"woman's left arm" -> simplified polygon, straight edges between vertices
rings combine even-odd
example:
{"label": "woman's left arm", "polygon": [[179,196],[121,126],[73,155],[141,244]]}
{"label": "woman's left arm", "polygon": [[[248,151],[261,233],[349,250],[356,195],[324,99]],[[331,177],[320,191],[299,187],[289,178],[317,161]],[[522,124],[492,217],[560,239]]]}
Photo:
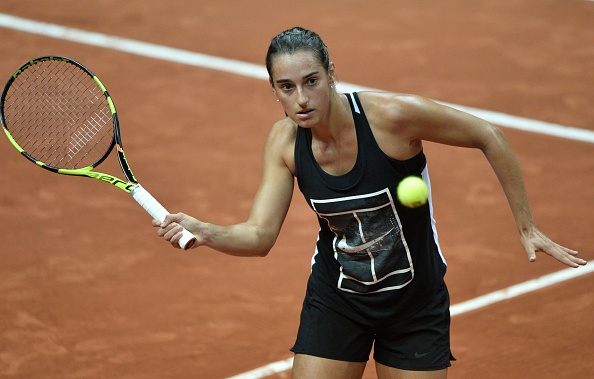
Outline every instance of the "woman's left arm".
{"label": "woman's left arm", "polygon": [[530,261],[536,260],[536,252],[544,252],[570,267],[576,267],[587,264],[585,260],[578,258],[576,251],[559,245],[551,240],[537,229],[532,218],[522,174],[517,158],[501,129],[479,118],[421,97],[405,95],[399,96],[397,102],[400,114],[403,118],[406,127],[401,127],[410,135],[411,140],[420,139],[449,145],[476,148],[480,149],[485,155],[496,175],[503,189],[508,201],[520,234],[521,243],[526,251]]}
{"label": "woman's left arm", "polygon": [[530,210],[520,165],[503,132],[498,128],[489,124],[489,138],[481,149],[496,174],[508,200],[511,209],[520,235],[520,240],[531,262],[536,261],[536,252],[543,252],[553,257],[568,266],[576,268],[580,265],[586,265],[586,261],[577,257],[577,251],[562,246],[552,241],[535,226]]}

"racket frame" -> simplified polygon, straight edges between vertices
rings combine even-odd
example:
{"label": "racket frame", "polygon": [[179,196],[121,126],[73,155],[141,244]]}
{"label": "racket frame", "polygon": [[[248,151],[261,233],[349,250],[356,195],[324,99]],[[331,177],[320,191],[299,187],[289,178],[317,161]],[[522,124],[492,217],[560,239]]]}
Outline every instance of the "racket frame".
{"label": "racket frame", "polygon": [[[108,91],[98,77],[84,65],[70,58],[57,55],[48,55],[33,59],[20,66],[9,78],[5,85],[0,98],[0,120],[4,131],[12,145],[25,157],[38,166],[55,173],[72,176],[88,177],[109,183],[128,193],[153,217],[162,221],[168,213],[163,206],[139,184],[130,167],[123,149],[118,116],[115,105]],[[4,112],[4,106],[7,94],[14,81],[27,69],[42,62],[55,60],[68,63],[76,66],[92,78],[105,97],[111,113],[113,128],[113,138],[105,153],[94,163],[88,166],[76,169],[59,168],[38,160],[25,151],[16,141],[12,135],[6,122]],[[112,175],[93,170],[105,160],[111,153],[115,146],[119,164],[125,177],[126,181]],[[196,241],[196,238],[184,228],[182,232],[183,236],[179,244],[182,249],[190,249]]]}

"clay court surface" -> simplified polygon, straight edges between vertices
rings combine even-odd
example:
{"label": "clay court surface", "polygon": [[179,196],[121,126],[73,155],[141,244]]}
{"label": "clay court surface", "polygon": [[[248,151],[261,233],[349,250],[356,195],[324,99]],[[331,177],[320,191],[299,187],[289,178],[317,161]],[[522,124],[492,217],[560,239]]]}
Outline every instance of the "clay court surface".
{"label": "clay court surface", "polygon": [[[39,169],[18,155],[5,138],[0,136],[0,227],[3,237],[0,249],[0,378],[108,378],[131,379],[184,378],[225,379],[290,358],[318,227],[315,218],[298,191],[278,242],[267,258],[232,258],[205,248],[181,253],[157,238],[149,217],[127,194],[98,181],[60,176]],[[586,1],[353,1],[148,1],[2,0],[0,13],[43,22],[261,65],[271,37],[295,24],[316,30],[327,42],[341,81],[383,90],[420,94],[433,99],[594,132],[594,2]],[[265,80],[0,27],[0,78],[2,85],[16,67],[31,58],[47,54],[67,55],[89,66],[104,82],[118,106],[126,154],[137,177],[170,211],[182,211],[208,221],[226,224],[245,220],[259,182],[261,152],[268,129],[283,113]],[[588,274],[452,317],[452,348],[457,360],[450,370],[450,378],[582,379],[594,377],[594,274]],[[426,144],[439,237],[449,268],[447,278],[453,305],[566,268],[544,255],[530,265],[521,246],[513,219],[496,178],[480,151]],[[594,147],[593,143],[504,127],[523,167],[533,213],[539,228],[557,242],[577,250],[585,260],[593,260]],[[113,159],[100,169],[120,175]],[[376,377],[371,360],[364,379]],[[286,370],[265,378],[289,378]]]}

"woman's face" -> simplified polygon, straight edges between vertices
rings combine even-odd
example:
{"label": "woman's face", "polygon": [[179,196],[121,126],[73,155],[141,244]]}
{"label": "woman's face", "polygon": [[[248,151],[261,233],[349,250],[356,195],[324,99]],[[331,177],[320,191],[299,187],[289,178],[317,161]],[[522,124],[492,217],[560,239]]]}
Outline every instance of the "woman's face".
{"label": "woman's face", "polygon": [[270,80],[272,86],[287,115],[296,123],[302,127],[312,127],[327,119],[332,89],[332,81],[331,76],[335,72],[332,63],[329,74],[318,60],[313,52],[307,51],[299,51],[292,54],[286,53],[275,56],[272,61],[272,76]]}

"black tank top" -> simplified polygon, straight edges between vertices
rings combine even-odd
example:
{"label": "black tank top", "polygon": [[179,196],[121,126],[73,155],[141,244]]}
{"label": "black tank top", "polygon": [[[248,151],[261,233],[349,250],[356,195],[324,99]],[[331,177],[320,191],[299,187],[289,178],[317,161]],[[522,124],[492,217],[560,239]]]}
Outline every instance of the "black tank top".
{"label": "black tank top", "polygon": [[311,130],[298,127],[295,148],[296,178],[300,189],[309,205],[317,215],[320,227],[308,288],[308,296],[313,297],[336,310],[361,322],[403,319],[422,307],[442,284],[446,266],[438,244],[432,213],[431,195],[426,205],[412,210],[403,206],[396,199],[396,187],[400,180],[409,175],[421,176],[429,184],[425,154],[421,152],[413,158],[403,161],[393,159],[384,154],[377,144],[357,95],[353,93],[347,95],[355,123],[358,151],[355,165],[347,174],[336,176],[327,173],[319,166],[313,155]]}

